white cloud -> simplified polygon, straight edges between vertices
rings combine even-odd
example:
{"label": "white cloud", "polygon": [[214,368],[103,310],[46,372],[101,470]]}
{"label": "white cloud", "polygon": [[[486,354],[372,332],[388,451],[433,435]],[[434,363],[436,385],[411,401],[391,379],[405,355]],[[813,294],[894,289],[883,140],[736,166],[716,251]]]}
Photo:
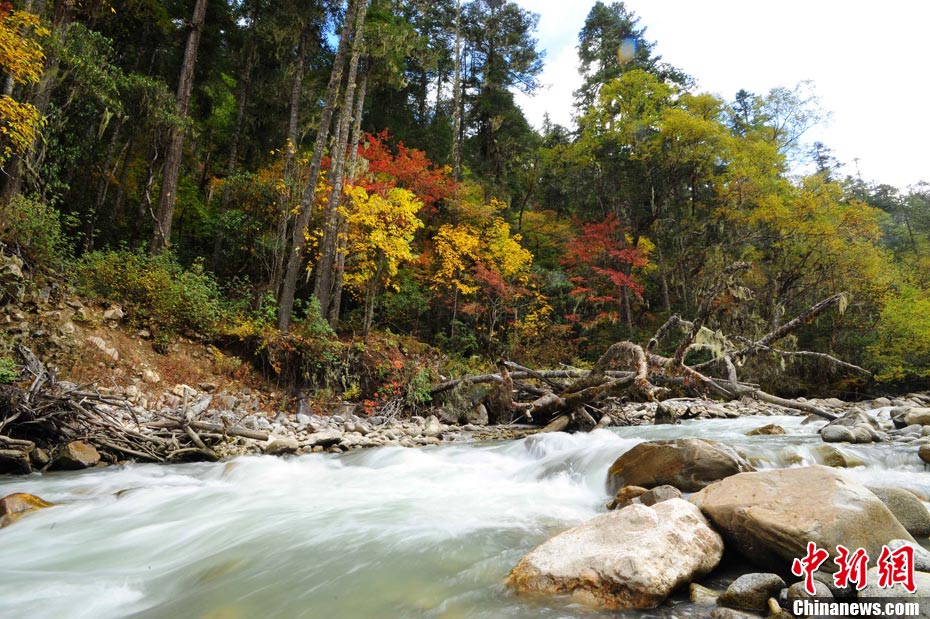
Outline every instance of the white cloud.
{"label": "white cloud", "polygon": [[[824,108],[832,113],[832,121],[811,133],[810,138],[822,140],[840,160],[851,164],[855,158],[864,178],[902,186],[930,179],[930,159],[925,152],[930,140],[930,127],[925,110],[930,99],[930,82],[925,76],[929,55],[923,30],[930,21],[930,4],[908,0],[885,0],[879,4],[858,1],[812,0],[755,1],[735,0],[626,0],[626,7],[640,16],[648,38],[657,42],[656,51],[667,61],[696,77],[700,88],[730,99],[740,87],[758,93],[812,79]],[[576,50],[578,33],[593,2],[580,3],[561,0],[518,0],[521,5],[540,14],[539,42],[548,55],[541,81],[549,86],[534,97],[517,96],[531,123],[540,126],[544,112],[561,125],[570,123],[572,93],[579,85]]]}

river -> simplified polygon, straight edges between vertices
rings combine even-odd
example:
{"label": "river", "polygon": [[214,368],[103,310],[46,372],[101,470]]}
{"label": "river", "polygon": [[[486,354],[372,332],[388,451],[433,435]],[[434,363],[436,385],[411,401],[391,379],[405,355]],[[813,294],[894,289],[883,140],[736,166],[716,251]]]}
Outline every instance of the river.
{"label": "river", "polygon": [[[452,443],[421,449],[381,448],[338,455],[313,454],[295,458],[249,457],[213,464],[116,466],[89,471],[0,478],[0,495],[26,491],[58,504],[25,517],[0,532],[0,617],[269,619],[393,619],[585,619],[707,616],[682,598],[656,611],[603,614],[560,600],[528,600],[510,595],[500,583],[522,555],[554,534],[604,511],[606,470],[616,457],[640,441],[688,436],[715,439],[741,448],[759,469],[821,463],[823,445],[815,432],[821,424],[801,425],[801,417],[748,417],[731,420],[688,421],[679,425],[615,428],[582,435],[548,434],[510,442]],[[854,478],[867,484],[906,487],[930,497],[930,478],[914,447],[885,444],[838,447],[865,465],[847,469]],[[785,427],[787,435],[746,437],[744,432],[773,422]]]}

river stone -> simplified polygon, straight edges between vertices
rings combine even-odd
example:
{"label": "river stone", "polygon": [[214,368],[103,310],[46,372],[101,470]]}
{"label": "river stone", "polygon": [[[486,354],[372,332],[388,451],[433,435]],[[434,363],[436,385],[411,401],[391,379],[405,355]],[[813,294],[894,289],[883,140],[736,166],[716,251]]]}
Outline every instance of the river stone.
{"label": "river stone", "polygon": [[34,448],[29,454],[29,458],[32,465],[37,468],[43,468],[49,464],[51,460],[49,453],[46,449],[40,448]]}
{"label": "river stone", "polygon": [[855,443],[856,438],[851,428],[839,425],[827,425],[820,430],[820,434],[823,441],[830,443],[846,442]]}
{"label": "river stone", "polygon": [[753,430],[746,432],[746,436],[773,435],[785,435],[785,429],[776,424],[770,424]]}
{"label": "river stone", "polygon": [[874,430],[864,425],[860,425],[851,429],[856,443],[863,444],[867,444],[873,442],[874,438],[878,438]]}
{"label": "river stone", "polygon": [[919,571],[926,572],[930,572],[930,551],[919,545],[903,540],[892,540],[887,545],[892,552],[903,546],[909,546],[914,548],[914,568]]}
{"label": "river stone", "polygon": [[909,533],[914,536],[927,537],[930,533],[930,514],[922,502],[913,493],[898,488],[868,487],[888,508]]}
{"label": "river stone", "polygon": [[680,490],[671,485],[662,485],[648,490],[641,495],[639,499],[642,504],[649,506],[675,498],[681,498],[682,494]]}
{"label": "river stone", "polygon": [[847,478],[839,471],[828,467],[814,466],[738,474],[711,485],[692,496],[690,500],[712,521],[734,548],[754,563],[780,571],[789,569],[794,559],[805,556],[808,542],[813,542],[832,554],[836,554],[836,546],[841,544],[849,548],[864,548],[869,556],[878,557],[882,546],[892,539],[912,540],[910,535],[881,501],[865,487]]}
{"label": "river stone", "polygon": [[712,619],[759,619],[758,615],[748,613],[724,607],[717,607],[708,615]]}
{"label": "river stone", "polygon": [[430,415],[425,424],[423,435],[427,437],[437,438],[442,435],[442,429],[440,421],[434,415]]}
{"label": "river stone", "polygon": [[100,455],[94,446],[83,441],[72,441],[66,445],[59,454],[55,464],[55,468],[67,470],[75,470],[87,468],[94,466],[100,461]]}
{"label": "river stone", "polygon": [[860,410],[852,410],[829,422],[825,427],[832,426],[842,426],[852,428],[861,425],[865,425],[876,429],[880,428],[880,424],[873,418]]}
{"label": "river stone", "polygon": [[845,468],[865,465],[865,462],[857,456],[845,452],[831,445],[825,444],[814,446],[814,452],[819,456],[820,464],[831,467],[840,468]]}
{"label": "river stone", "polygon": [[479,403],[468,410],[465,414],[465,423],[482,426],[488,425],[489,420],[488,417],[488,412],[484,404]]}
{"label": "river stone", "polygon": [[508,576],[507,585],[518,592],[554,595],[567,594],[586,604],[615,610],[655,607],[677,588],[708,573],[719,564],[723,550],[722,539],[709,525],[698,509],[682,499],[673,499],[651,507],[635,504],[598,516],[547,541],[522,558]]}
{"label": "river stone", "polygon": [[919,447],[918,451],[918,455],[920,459],[926,463],[930,463],[930,444],[924,444]]}
{"label": "river stone", "polygon": [[717,604],[717,600],[721,594],[720,592],[701,585],[697,583],[691,583],[689,586],[689,598],[692,603],[709,606]]}
{"label": "river stone", "polygon": [[36,496],[24,493],[16,493],[5,496],[0,500],[0,528],[6,527],[22,516],[29,512],[49,507],[53,505]]}
{"label": "river stone", "polygon": [[654,419],[654,425],[669,425],[677,423],[677,416],[675,411],[672,407],[659,403],[656,408]]}
{"label": "river stone", "polygon": [[718,599],[718,604],[738,609],[760,611],[766,610],[768,599],[773,596],[777,596],[780,590],[787,585],[779,575],[768,573],[749,573],[741,576],[731,583],[726,590]]}
{"label": "river stone", "polygon": [[301,447],[296,437],[290,436],[271,436],[267,444],[263,446],[264,453],[268,455],[280,455],[294,453]]}
{"label": "river stone", "polygon": [[930,408],[923,407],[919,408],[914,407],[909,409],[904,415],[904,419],[905,425],[910,425],[917,424],[922,426],[926,425],[930,425]]}
{"label": "river stone", "polygon": [[344,435],[341,431],[334,429],[324,429],[308,435],[306,439],[301,442],[301,446],[319,447],[327,447],[335,445],[342,441]]}
{"label": "river stone", "polygon": [[835,599],[833,592],[827,584],[815,578],[813,581],[814,592],[813,596],[807,592],[804,581],[794,583],[788,588],[787,597],[788,608],[792,608],[796,600],[815,599],[822,601],[829,601]]}
{"label": "river stone", "polygon": [[[875,566],[868,569],[867,576],[867,584],[859,593],[859,598],[930,598],[930,573],[914,570],[915,593],[911,593],[907,591],[903,584],[898,584],[885,588],[879,587],[879,568]],[[930,608],[922,608],[922,613],[918,616],[923,617],[930,616]]]}
{"label": "river stone", "polygon": [[615,496],[606,506],[608,510],[619,510],[635,502],[639,502],[639,497],[647,492],[647,489],[637,486],[625,486],[617,491]]}
{"label": "river stone", "polygon": [[699,439],[688,438],[682,439],[645,442],[635,446],[618,458],[609,469],[607,479],[607,489],[610,494],[615,494],[620,487],[634,485],[648,488],[669,484],[684,492],[693,492],[701,489],[711,483],[741,472],[755,470],[744,457],[731,447],[718,442]]}

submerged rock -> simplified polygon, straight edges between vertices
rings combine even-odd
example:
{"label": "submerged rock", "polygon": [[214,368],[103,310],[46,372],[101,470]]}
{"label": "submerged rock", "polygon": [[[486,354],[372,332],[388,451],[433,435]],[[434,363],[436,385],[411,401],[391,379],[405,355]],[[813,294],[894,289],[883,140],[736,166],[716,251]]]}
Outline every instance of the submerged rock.
{"label": "submerged rock", "polygon": [[893,539],[911,540],[910,535],[881,501],[865,487],[843,476],[841,472],[820,465],[807,467],[738,474],[711,485],[689,499],[713,522],[732,546],[754,563],[779,570],[789,569],[794,559],[805,555],[809,541],[835,555],[838,544],[851,548],[864,548],[870,556],[878,557],[882,545]]}
{"label": "submerged rock", "polygon": [[738,473],[755,470],[743,456],[727,445],[708,440],[687,438],[683,439],[640,443],[619,457],[608,470],[607,490],[611,495],[624,486],[633,485],[648,488],[668,484],[684,492],[695,492],[714,482]]}
{"label": "submerged rock", "polygon": [[530,552],[512,569],[506,584],[517,592],[553,595],[567,594],[584,603],[611,609],[652,608],[659,604],[675,589],[710,572],[717,566],[722,556],[723,543],[720,537],[708,524],[697,508],[682,499],[672,499],[650,507],[636,504],[602,515],[558,535]]}
{"label": "submerged rock", "polygon": [[36,496],[24,493],[16,493],[5,496],[0,500],[0,528],[6,527],[25,514],[34,511],[52,506],[53,505]]}
{"label": "submerged rock", "polygon": [[776,424],[771,424],[746,432],[746,436],[771,435],[784,435],[785,431],[784,428]]}

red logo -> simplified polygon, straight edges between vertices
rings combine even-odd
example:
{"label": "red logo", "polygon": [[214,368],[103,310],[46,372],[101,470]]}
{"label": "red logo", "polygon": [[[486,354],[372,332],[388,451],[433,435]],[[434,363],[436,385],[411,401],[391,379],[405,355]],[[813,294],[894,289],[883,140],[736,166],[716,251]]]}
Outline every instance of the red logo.
{"label": "red logo", "polygon": [[830,555],[826,550],[817,548],[815,542],[809,542],[807,546],[807,555],[801,559],[794,559],[792,566],[792,574],[805,577],[805,590],[810,595],[815,595],[813,574]]}
{"label": "red logo", "polygon": [[910,546],[903,546],[894,551],[890,551],[887,546],[883,546],[877,564],[879,575],[878,587],[889,588],[897,584],[903,584],[908,592],[914,593],[916,589],[914,578],[914,549]]}
{"label": "red logo", "polygon": [[[905,545],[893,551],[883,545],[877,564],[879,578],[878,583],[879,588],[890,588],[899,584],[903,585],[908,592],[913,593],[917,590],[914,578],[914,547]],[[869,557],[865,549],[859,548],[852,552],[843,545],[837,545],[837,557],[833,560],[839,568],[833,576],[834,585],[843,588],[854,584],[857,590],[861,590],[867,585]],[[807,555],[793,560],[791,572],[796,576],[804,576],[805,591],[812,596],[816,594],[813,575],[829,556],[828,551],[820,548],[813,542],[808,542],[807,547]]]}

